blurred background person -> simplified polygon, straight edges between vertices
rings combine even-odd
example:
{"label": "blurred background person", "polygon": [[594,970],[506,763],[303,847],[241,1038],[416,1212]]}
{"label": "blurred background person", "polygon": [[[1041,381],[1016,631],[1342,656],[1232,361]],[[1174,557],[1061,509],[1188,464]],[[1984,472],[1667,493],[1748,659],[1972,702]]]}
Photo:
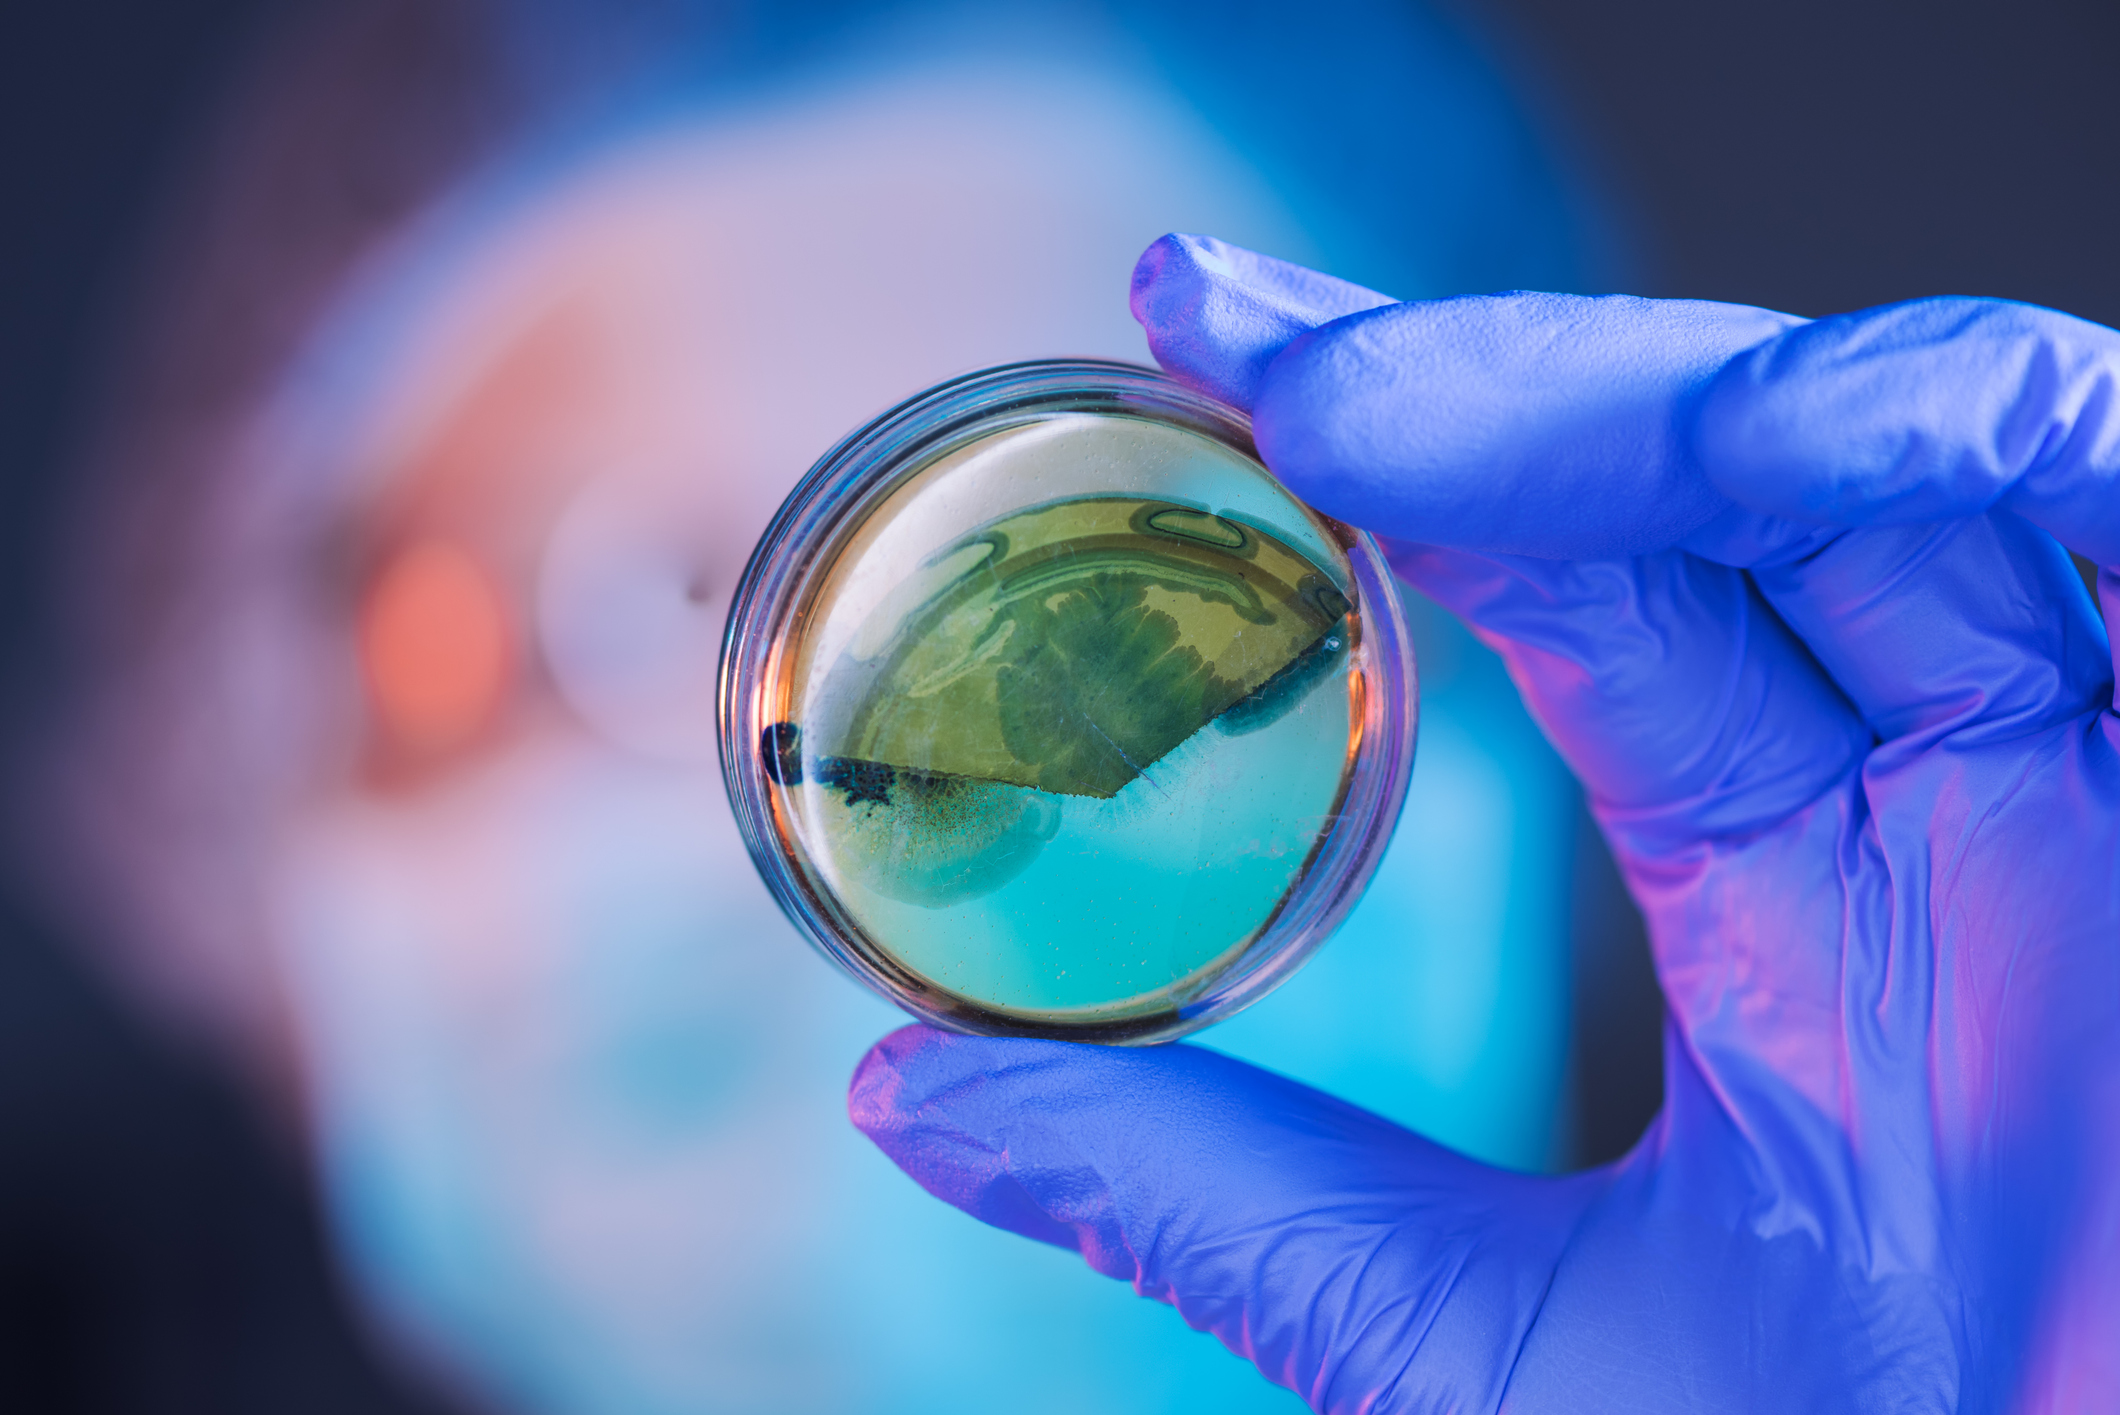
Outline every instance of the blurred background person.
{"label": "blurred background person", "polygon": [[[214,11],[167,41],[236,56],[195,66],[215,114],[166,185],[131,283],[101,287],[118,355],[57,475],[13,484],[17,602],[45,604],[11,639],[11,851],[27,916],[63,919],[162,1024],[237,1061],[310,1144],[339,1256],[388,1347],[462,1402],[525,1411],[1297,1408],[1167,1311],[931,1204],[846,1126],[839,1099],[852,1060],[896,1018],[811,957],[772,909],[729,824],[711,744],[713,659],[729,590],[764,520],[811,459],[882,405],[964,368],[1051,353],[1145,357],[1121,285],[1139,248],[1166,229],[1205,229],[1406,296],[1653,283],[1564,174],[1591,146],[1524,75],[1534,38],[1495,58],[1456,24],[1414,6],[1343,0],[1290,21],[1275,8],[1197,5],[484,6],[467,2]],[[1655,1012],[1622,899],[1581,830],[1572,789],[1491,660],[1448,620],[1415,604],[1424,678],[1423,748],[1404,825],[1362,910],[1293,984],[1204,1040],[1357,1100],[1484,1159],[1534,1169],[1616,1154],[1654,1107]],[[291,1170],[232,1098],[146,1042],[102,1090],[50,1078],[106,1076],[57,1041],[25,1056],[25,1111],[105,1116],[112,1146],[49,1150],[45,1188],[131,1164],[137,1232],[113,1228],[84,1189],[68,1220],[144,1266],[168,1235],[275,1228],[250,1261],[195,1254],[172,1281],[233,1372],[243,1343],[290,1353],[273,1378],[365,1408],[401,1401],[346,1330]],[[9,1202],[11,1303],[55,1333],[107,1332],[60,1300],[91,1286],[36,1195]],[[123,1026],[33,941],[19,1015],[54,1039]],[[154,1367],[146,1356],[45,1352],[48,1368]],[[1783,291],[1710,285],[1684,292],[1811,305]],[[83,43],[142,43],[118,22]],[[1497,17],[1537,35],[1533,5]]]}
{"label": "blurred background person", "polygon": [[[1309,73],[1348,70],[1287,103],[1291,37],[1277,16],[1181,4],[851,5],[808,11],[527,6],[454,14],[329,7],[266,39],[207,152],[156,268],[162,299],[87,461],[68,606],[86,649],[78,700],[36,772],[46,895],[105,940],[135,983],[266,1071],[311,1139],[341,1256],[387,1340],[467,1401],[532,1411],[985,1409],[1286,1410],[1293,1402],[1161,1313],[932,1207],[846,1126],[840,1095],[853,1062],[893,1016],[809,955],[775,911],[734,834],[714,758],[712,676],[730,589],[767,517],[816,455],[878,408],[956,371],[1068,352],[1143,359],[1122,286],[1138,249],[1169,227],[1216,229],[1410,293],[1581,281],[1590,227],[1499,82],[1464,38],[1416,8],[1348,1],[1308,18]],[[1567,936],[1573,790],[1488,659],[1446,617],[1430,614],[1421,785],[1382,881],[1319,970],[1217,1042],[1365,1100],[1486,1158],[1531,1169],[1566,1159]]]}

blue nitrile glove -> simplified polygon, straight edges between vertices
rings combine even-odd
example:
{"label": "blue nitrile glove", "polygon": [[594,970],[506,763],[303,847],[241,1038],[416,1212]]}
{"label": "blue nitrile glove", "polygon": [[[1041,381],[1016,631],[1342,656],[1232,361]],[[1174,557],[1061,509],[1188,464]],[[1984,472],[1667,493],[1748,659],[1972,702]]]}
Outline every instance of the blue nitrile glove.
{"label": "blue nitrile glove", "polygon": [[863,1062],[850,1101],[856,1121],[923,1186],[990,1223],[1080,1251],[1094,1267],[1170,1304],[1324,1411],[2079,1411],[2120,1409],[2120,748],[2108,638],[2061,544],[2100,562],[2108,613],[2120,598],[2120,333],[2044,310],[1972,299],[1922,301],[1813,322],[1727,305],[1519,294],[1404,305],[1212,241],[1167,237],[1136,271],[1135,307],[1162,362],[1184,380],[1254,411],[1262,454],[1299,494],[1394,541],[1402,573],[1491,641],[1578,774],[1647,917],[1669,1010],[1665,1108],[1632,1155],[1607,1169],[1552,1180],[1485,1169],[1363,1111],[1196,1046],[1133,1050],[897,1031]]}

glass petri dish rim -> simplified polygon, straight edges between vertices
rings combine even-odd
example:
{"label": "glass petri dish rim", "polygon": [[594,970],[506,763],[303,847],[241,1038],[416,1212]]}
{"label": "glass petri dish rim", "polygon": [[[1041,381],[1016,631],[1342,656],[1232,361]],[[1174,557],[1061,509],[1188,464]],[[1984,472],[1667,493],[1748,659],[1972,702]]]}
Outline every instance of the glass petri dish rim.
{"label": "glass petri dish rim", "polygon": [[1175,425],[1221,442],[1261,466],[1247,415],[1141,365],[1092,358],[1024,361],[975,371],[925,390],[878,415],[828,451],[799,482],[769,524],[739,579],[726,626],[717,683],[717,735],[725,785],[747,850],[776,902],[807,940],[836,967],[921,1020],[951,1031],[1147,1045],[1175,1039],[1247,1007],[1291,976],[1360,900],[1396,824],[1410,779],[1418,725],[1417,671],[1395,582],[1373,537],[1313,510],[1309,513],[1347,559],[1357,620],[1350,652],[1352,731],[1340,803],[1298,881],[1254,935],[1195,992],[1160,1009],[1120,1017],[1024,1015],[981,1004],[914,973],[869,935],[806,867],[760,757],[760,738],[770,725],[785,720],[790,691],[784,659],[792,629],[822,577],[867,514],[906,482],[955,448],[1009,427],[1068,412],[1134,416]]}

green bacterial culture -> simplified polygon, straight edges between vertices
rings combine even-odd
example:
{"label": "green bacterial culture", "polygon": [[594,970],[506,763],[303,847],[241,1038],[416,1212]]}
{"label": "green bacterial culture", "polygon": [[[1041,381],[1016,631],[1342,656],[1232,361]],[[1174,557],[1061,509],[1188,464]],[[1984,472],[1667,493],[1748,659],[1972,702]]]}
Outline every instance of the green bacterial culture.
{"label": "green bacterial culture", "polygon": [[[1006,430],[959,449],[898,490],[846,551],[819,598],[817,627],[795,651],[793,711],[760,741],[809,861],[865,935],[911,973],[980,1007],[1023,1016],[1092,1020],[1167,1010],[1256,937],[1306,869],[1339,804],[1350,759],[1349,610],[1343,557],[1311,515],[1246,457],[1197,433],[1130,418],[1072,414]],[[1157,494],[1065,494],[956,530],[991,501],[1084,481],[1150,483]]]}

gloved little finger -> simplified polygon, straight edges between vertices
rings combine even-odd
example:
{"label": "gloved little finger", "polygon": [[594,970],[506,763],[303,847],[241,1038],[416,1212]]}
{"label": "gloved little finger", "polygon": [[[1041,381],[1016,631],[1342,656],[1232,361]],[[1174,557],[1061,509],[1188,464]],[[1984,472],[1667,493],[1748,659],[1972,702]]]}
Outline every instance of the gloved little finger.
{"label": "gloved little finger", "polygon": [[915,1025],[886,1037],[857,1069],[849,1101],[853,1121],[927,1190],[991,1224],[1081,1251],[1093,1267],[1165,1302],[1321,1411],[1494,1407],[1576,1220],[1606,1180],[1594,1175],[1553,1181],[1496,1171],[1446,1151],[1372,1114],[1203,1048],[1182,1045],[1139,1049],[954,1036]]}

